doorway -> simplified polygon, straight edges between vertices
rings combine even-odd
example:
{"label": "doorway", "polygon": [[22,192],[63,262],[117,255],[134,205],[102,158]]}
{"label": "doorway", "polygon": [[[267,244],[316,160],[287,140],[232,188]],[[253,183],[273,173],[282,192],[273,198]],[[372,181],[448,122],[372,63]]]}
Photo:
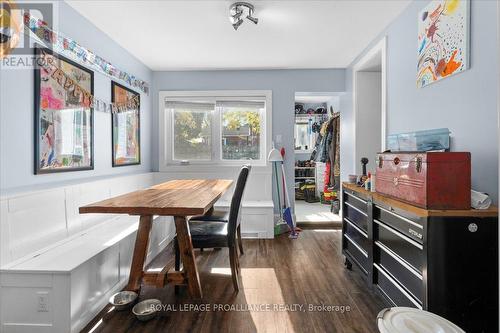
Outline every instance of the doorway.
{"label": "doorway", "polygon": [[354,112],[355,152],[353,156],[356,175],[362,175],[362,169],[361,158],[367,158],[368,160],[366,171],[374,173],[376,154],[386,149],[386,39],[383,38],[353,66],[353,88]]}
{"label": "doorway", "polygon": [[340,111],[339,107],[341,93],[329,92],[314,93],[298,92],[295,95],[294,153],[295,157],[295,217],[298,225],[304,227],[310,226],[341,227],[341,219],[338,213],[338,191],[340,187]]}

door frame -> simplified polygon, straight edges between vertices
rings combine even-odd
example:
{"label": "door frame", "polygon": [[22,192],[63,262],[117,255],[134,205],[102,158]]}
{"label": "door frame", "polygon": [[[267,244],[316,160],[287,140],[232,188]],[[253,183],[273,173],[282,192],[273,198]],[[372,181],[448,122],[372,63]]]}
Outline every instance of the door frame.
{"label": "door frame", "polygon": [[[500,66],[497,66],[497,93],[497,107],[498,115],[497,119],[498,135],[498,144],[500,148]],[[497,7],[497,56],[500,55],[500,3],[498,2],[496,3]],[[500,278],[498,282],[499,284],[499,326],[500,324]],[[498,169],[499,179],[500,179],[500,153],[499,155],[499,171]],[[500,246],[499,248],[499,262],[500,260]],[[500,192],[500,181],[499,182],[499,194]],[[499,229],[499,240],[500,238],[500,227]],[[500,216],[499,218],[499,224],[500,222]]]}
{"label": "door frame", "polygon": [[[381,56],[381,111],[381,145],[382,151],[386,150],[387,122],[387,36],[384,36],[381,40],[374,45],[370,50],[353,65],[353,116],[354,150],[356,150],[357,133],[356,132],[356,121],[358,110],[357,93],[357,72],[361,71],[368,61],[369,61],[380,52]],[[356,156],[356,152],[353,156],[353,166],[357,165]]]}

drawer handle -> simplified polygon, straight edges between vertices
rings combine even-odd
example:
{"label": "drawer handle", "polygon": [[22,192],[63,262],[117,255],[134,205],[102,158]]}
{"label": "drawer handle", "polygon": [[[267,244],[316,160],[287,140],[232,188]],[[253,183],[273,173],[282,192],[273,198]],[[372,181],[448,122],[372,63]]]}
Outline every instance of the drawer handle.
{"label": "drawer handle", "polygon": [[385,276],[399,291],[419,309],[422,310],[422,307],[419,302],[418,302],[405,290],[387,273],[377,264],[373,262],[373,265],[377,270],[379,272]]}
{"label": "drawer handle", "polygon": [[390,256],[400,264],[403,266],[418,278],[423,281],[423,276],[408,264],[396,254],[379,241],[375,241],[375,243],[379,248]]}
{"label": "drawer handle", "polygon": [[368,238],[368,234],[364,231],[362,230],[352,222],[348,219],[346,218],[343,219],[354,228],[366,238]]}
{"label": "drawer handle", "polygon": [[367,213],[364,212],[358,208],[347,202],[344,203],[353,209],[357,211],[363,215],[367,217],[368,216]]}
{"label": "drawer handle", "polygon": [[363,204],[367,204],[367,201],[364,200],[360,198],[355,195],[354,196],[354,191],[353,193],[345,192],[347,194],[351,197],[363,203]]}
{"label": "drawer handle", "polygon": [[359,250],[367,259],[368,257],[368,256],[367,252],[363,249],[355,242],[348,236],[346,234],[342,235]]}
{"label": "drawer handle", "polygon": [[415,165],[417,173],[420,173],[422,169],[422,157],[418,156],[417,158],[416,156],[416,165]]}
{"label": "drawer handle", "polygon": [[374,218],[374,223],[375,223],[389,231],[407,242],[420,249],[421,250],[423,250],[423,246],[410,238],[391,228],[387,226],[381,222],[375,219]]}
{"label": "drawer handle", "polygon": [[423,226],[402,216],[398,215],[391,211],[382,207],[377,205],[376,207],[385,212],[392,215],[393,216],[400,219],[421,229],[423,229]]}

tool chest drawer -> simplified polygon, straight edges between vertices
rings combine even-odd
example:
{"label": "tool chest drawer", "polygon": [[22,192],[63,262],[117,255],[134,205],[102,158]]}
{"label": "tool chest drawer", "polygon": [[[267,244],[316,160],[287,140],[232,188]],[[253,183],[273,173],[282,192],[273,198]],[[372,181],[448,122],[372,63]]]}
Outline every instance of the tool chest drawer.
{"label": "tool chest drawer", "polygon": [[368,249],[370,245],[367,234],[348,219],[344,217],[344,234],[346,235],[366,252],[368,252]]}
{"label": "tool chest drawer", "polygon": [[378,241],[375,242],[374,257],[374,262],[376,263],[387,272],[406,290],[416,299],[422,304],[423,299],[423,293],[424,291],[422,274],[416,271],[401,259],[400,257]]}
{"label": "tool chest drawer", "polygon": [[407,263],[420,273],[422,273],[424,261],[422,244],[417,242],[405,235],[380,221],[373,219],[373,225],[374,241],[378,241],[391,250]]}
{"label": "tool chest drawer", "polygon": [[346,190],[344,191],[344,195],[343,197],[344,203],[348,203],[352,206],[366,213],[367,211],[367,200],[364,199],[357,195],[356,195],[354,191]]}
{"label": "tool chest drawer", "polygon": [[344,233],[344,254],[346,253],[352,257],[364,272],[366,275],[368,271],[368,253],[359,245],[348,235]]}
{"label": "tool chest drawer", "polygon": [[[426,209],[388,197],[377,192],[370,192],[354,184],[342,183],[342,252],[345,256],[344,264],[347,270],[355,266],[361,266],[362,276],[367,283],[382,294],[387,302],[387,306],[402,306],[418,308],[438,314],[456,324],[467,332],[500,333],[498,319],[498,282],[499,266],[498,207],[492,206],[486,210],[474,210]],[[377,178],[377,188],[381,179]]]}
{"label": "tool chest drawer", "polygon": [[421,244],[423,244],[423,224],[416,218],[411,219],[407,217],[401,215],[394,212],[392,208],[386,208],[379,205],[374,205],[373,218],[380,221],[404,234],[404,235]]}
{"label": "tool chest drawer", "polygon": [[395,279],[382,268],[378,265],[374,263],[373,268],[374,279],[375,283],[384,295],[396,306],[410,307],[422,309],[421,304],[410,295]]}
{"label": "tool chest drawer", "polygon": [[[365,232],[367,232],[368,228],[367,226],[368,222],[368,216],[365,208],[365,211],[363,211],[352,204],[348,202],[344,201],[343,209],[343,213],[344,217],[346,217],[354,224]],[[347,198],[347,195],[343,196]]]}

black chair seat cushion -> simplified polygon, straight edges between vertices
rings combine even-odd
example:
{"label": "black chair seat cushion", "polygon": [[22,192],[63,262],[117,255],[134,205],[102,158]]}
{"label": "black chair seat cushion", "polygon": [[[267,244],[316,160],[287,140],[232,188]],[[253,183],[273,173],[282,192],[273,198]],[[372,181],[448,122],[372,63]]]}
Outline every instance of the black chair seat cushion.
{"label": "black chair seat cushion", "polygon": [[227,211],[221,211],[215,210],[210,214],[204,215],[194,216],[189,220],[192,221],[211,221],[226,222],[226,224],[229,220],[229,212]]}
{"label": "black chair seat cushion", "polygon": [[228,247],[228,223],[223,222],[211,221],[189,221],[189,227],[194,248],[201,248],[224,247]]}

